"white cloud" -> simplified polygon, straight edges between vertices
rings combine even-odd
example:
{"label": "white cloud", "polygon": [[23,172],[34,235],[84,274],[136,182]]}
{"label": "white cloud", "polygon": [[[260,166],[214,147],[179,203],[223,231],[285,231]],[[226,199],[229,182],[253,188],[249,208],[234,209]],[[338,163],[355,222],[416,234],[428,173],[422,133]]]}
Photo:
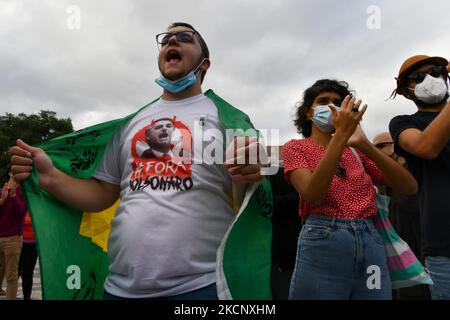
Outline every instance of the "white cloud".
{"label": "white cloud", "polygon": [[[293,121],[294,105],[300,99],[304,90],[318,79],[328,77],[346,80],[369,105],[364,124],[369,138],[379,131],[386,130],[389,120],[398,113],[413,113],[416,109],[410,102],[400,97],[393,101],[385,101],[395,86],[394,78],[403,60],[412,55],[422,53],[449,57],[450,50],[447,17],[450,7],[448,0],[434,0],[432,6],[419,0],[383,1],[300,1],[296,0],[276,1],[215,1],[197,0],[149,1],[139,0],[131,2],[98,0],[94,1],[43,0],[1,0],[0,5],[0,112],[31,113],[44,109],[54,110],[62,117],[71,117],[77,129],[131,113],[159,95],[161,91],[153,81],[158,74],[156,62],[157,51],[154,36],[175,21],[186,21],[196,26],[206,40],[211,52],[212,66],[205,80],[204,88],[212,87],[216,92],[247,113],[258,128],[279,128],[282,142],[297,136]],[[67,29],[67,7],[73,4],[81,8],[81,30]],[[368,16],[366,10],[371,4],[380,7],[381,30],[368,30],[366,23]]]}

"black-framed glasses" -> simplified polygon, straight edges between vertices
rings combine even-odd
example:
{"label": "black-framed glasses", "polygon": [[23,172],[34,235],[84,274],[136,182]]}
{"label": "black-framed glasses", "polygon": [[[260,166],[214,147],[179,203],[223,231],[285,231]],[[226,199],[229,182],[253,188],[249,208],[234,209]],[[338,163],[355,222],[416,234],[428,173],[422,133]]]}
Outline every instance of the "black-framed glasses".
{"label": "black-framed glasses", "polygon": [[167,45],[169,41],[170,38],[175,35],[178,42],[188,43],[192,43],[194,40],[194,36],[196,33],[196,31],[186,30],[187,31],[171,32],[167,32],[161,33],[156,35],[156,40],[158,45],[163,46]]}
{"label": "black-framed glasses", "polygon": [[426,72],[415,72],[408,78],[416,83],[420,83],[425,79],[426,75],[430,75],[434,77],[438,77],[442,75],[444,75],[444,67],[442,66],[435,66]]}
{"label": "black-framed glasses", "polygon": [[380,142],[376,144],[375,143],[375,147],[379,149],[381,149],[389,145],[391,145],[395,143],[393,142]]}

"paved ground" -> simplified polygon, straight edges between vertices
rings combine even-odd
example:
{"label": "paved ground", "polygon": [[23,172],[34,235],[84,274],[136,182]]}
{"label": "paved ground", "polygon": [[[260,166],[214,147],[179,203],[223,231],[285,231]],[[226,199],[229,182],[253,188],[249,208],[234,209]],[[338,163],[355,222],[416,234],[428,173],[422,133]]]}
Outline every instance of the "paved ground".
{"label": "paved ground", "polygon": [[[39,265],[39,261],[37,261],[36,266],[34,271],[33,286],[31,297],[32,300],[40,300],[42,299],[41,286],[40,274]],[[19,300],[23,300],[22,287],[22,283],[20,277],[19,280],[19,287],[17,295],[17,299]],[[4,281],[2,287],[3,290],[6,290],[6,281]],[[5,296],[0,296],[0,300],[5,300]]]}

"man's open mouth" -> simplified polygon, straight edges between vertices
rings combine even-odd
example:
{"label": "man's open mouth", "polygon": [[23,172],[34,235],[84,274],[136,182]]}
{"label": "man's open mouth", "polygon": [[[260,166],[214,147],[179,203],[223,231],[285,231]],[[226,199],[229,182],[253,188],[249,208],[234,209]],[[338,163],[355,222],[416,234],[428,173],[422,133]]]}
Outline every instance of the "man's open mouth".
{"label": "man's open mouth", "polygon": [[175,50],[169,50],[166,57],[166,61],[169,62],[178,62],[182,60],[180,53]]}

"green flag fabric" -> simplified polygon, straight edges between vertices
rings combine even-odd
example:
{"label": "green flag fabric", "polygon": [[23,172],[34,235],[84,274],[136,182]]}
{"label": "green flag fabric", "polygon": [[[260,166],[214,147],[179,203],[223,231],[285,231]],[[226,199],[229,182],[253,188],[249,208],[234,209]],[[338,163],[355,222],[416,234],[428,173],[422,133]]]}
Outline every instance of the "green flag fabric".
{"label": "green flag fabric", "polygon": [[[31,175],[23,184],[29,211],[32,218],[40,260],[41,280],[43,299],[103,299],[103,285],[108,272],[109,263],[105,246],[100,245],[81,231],[86,214],[62,203],[38,187],[38,174],[34,168]],[[271,223],[272,203],[269,179],[263,179],[262,182],[250,186],[238,214],[226,234],[217,254],[217,284],[219,299],[271,299],[270,275],[271,257]],[[48,154],[57,168],[73,177],[87,179],[91,177],[102,158],[106,147],[114,132],[141,110],[152,105],[158,99],[145,106],[135,113],[123,118],[99,124],[57,138],[38,145]],[[220,120],[226,129],[240,129],[244,131],[254,128],[247,115],[232,106],[215,94],[211,89],[205,93],[217,106]],[[104,232],[104,226],[100,229],[93,232]]]}

